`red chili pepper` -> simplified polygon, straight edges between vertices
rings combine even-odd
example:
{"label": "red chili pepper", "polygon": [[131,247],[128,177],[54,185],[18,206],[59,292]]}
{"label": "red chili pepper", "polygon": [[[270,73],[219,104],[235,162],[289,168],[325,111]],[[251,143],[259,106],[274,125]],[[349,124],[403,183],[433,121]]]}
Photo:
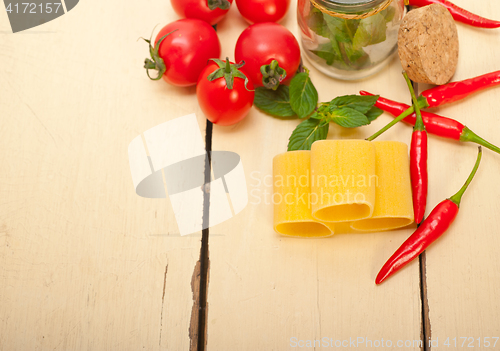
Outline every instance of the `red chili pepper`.
{"label": "red chili pepper", "polygon": [[[500,154],[500,148],[486,141],[473,132],[467,127],[456,120],[425,111],[421,111],[422,116],[427,132],[438,136],[463,142],[474,142],[492,150]],[[375,105],[377,107],[397,117],[409,109],[409,105],[401,103],[381,97],[379,97]],[[411,125],[415,125],[416,119],[416,114],[412,112],[412,114],[404,118],[403,121]],[[365,91],[360,91],[360,95],[375,95]]]}
{"label": "red chili pepper", "polygon": [[[476,92],[492,86],[500,85],[500,71],[496,71],[487,74],[461,81],[450,83],[432,88],[424,91],[420,94],[426,102],[426,107],[434,107],[454,102],[462,99]],[[423,107],[419,105],[419,107]]]}
{"label": "red chili pepper", "polygon": [[427,200],[428,180],[427,166],[428,146],[428,140],[426,131],[414,129],[412,136],[410,151],[410,170],[413,200],[414,215],[415,223],[420,224],[424,218]]}
{"label": "red chili pepper", "polygon": [[[428,107],[435,107],[460,100],[476,92],[492,86],[500,85],[500,71],[496,71],[484,75],[457,82],[450,83],[432,88],[422,92],[418,99],[418,107],[422,109]],[[366,140],[372,141],[373,140],[401,120],[405,118],[414,112],[413,106],[411,106],[397,117],[396,119]]]}
{"label": "red chili pepper", "polygon": [[384,265],[378,274],[375,281],[377,285],[385,280],[421,254],[427,248],[447,230],[456,217],[459,210],[460,203],[462,196],[472,180],[479,166],[482,154],[481,146],[479,151],[476,163],[464,186],[454,195],[438,204],[424,221],[418,228],[395,252]]}
{"label": "red chili pepper", "polygon": [[428,154],[428,139],[426,130],[412,84],[406,72],[402,72],[406,81],[411,94],[416,115],[416,122],[413,129],[410,150],[410,170],[414,215],[414,219],[417,224],[420,224],[424,218],[427,200],[428,182],[427,164]]}
{"label": "red chili pepper", "polygon": [[455,20],[472,26],[484,28],[496,28],[500,27],[500,21],[492,20],[479,16],[468,11],[446,0],[410,0],[409,3],[411,6],[415,6],[420,7],[428,5],[435,3],[445,6]]}

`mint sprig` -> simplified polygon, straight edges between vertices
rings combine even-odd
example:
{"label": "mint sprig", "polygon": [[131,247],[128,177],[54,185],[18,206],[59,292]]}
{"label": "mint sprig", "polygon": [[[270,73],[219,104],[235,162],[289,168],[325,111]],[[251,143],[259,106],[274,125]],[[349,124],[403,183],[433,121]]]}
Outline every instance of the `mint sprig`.
{"label": "mint sprig", "polygon": [[344,70],[357,70],[370,67],[373,63],[368,54],[364,49],[369,46],[381,43],[386,40],[387,24],[392,21],[396,13],[395,7],[391,6],[381,12],[363,19],[344,19],[331,16],[318,10],[311,3],[311,8],[308,16],[306,19],[308,27],[319,36],[329,40],[318,45],[318,47],[310,52],[324,60],[327,65]]}
{"label": "mint sprig", "polygon": [[329,102],[320,104],[310,117],[298,125],[290,137],[288,147],[288,151],[299,150],[309,150],[313,142],[326,139],[328,132],[328,127],[330,122],[335,123],[345,128],[354,128],[370,124],[374,120],[383,112],[374,105],[379,96],[370,96],[371,99],[365,99],[365,96],[351,95],[337,97]]}
{"label": "mint sprig", "polygon": [[328,102],[318,104],[318,93],[309,76],[309,71],[305,68],[305,72],[298,73],[292,80],[289,87],[282,85],[275,91],[264,88],[256,88],[254,104],[257,108],[270,115],[283,118],[307,118],[297,126],[290,137],[288,145],[288,151],[299,150],[310,150],[312,143],[318,140],[323,140],[327,137],[330,121],[346,128],[354,128],[370,124],[375,119],[383,112],[374,106],[379,96],[346,95],[337,97]]}

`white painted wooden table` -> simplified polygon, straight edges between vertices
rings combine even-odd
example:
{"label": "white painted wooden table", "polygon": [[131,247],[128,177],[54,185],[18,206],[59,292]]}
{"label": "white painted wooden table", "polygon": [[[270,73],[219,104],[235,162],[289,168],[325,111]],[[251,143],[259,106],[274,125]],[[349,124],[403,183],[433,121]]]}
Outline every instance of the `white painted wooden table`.
{"label": "white painted wooden table", "polygon": [[[12,35],[6,13],[0,10],[0,350],[264,350],[315,349],[311,347],[297,348],[308,340],[327,339],[345,349],[370,349],[420,350],[419,339],[433,340],[433,349],[459,350],[469,345],[481,350],[500,349],[500,341],[493,349],[494,337],[500,337],[500,279],[499,234],[500,156],[485,149],[482,165],[463,201],[460,215],[447,234],[427,250],[422,260],[414,262],[379,287],[373,282],[382,264],[413,231],[414,227],[385,233],[337,235],[330,239],[302,240],[281,237],[272,230],[272,205],[264,193],[272,191],[269,180],[274,155],[285,151],[289,135],[299,121],[280,121],[253,109],[245,120],[232,127],[214,127],[206,133],[206,121],[198,106],[194,88],[179,88],[148,80],[141,66],[148,47],[136,38],[149,35],[153,27],[177,19],[168,1],[131,2],[84,0],[68,14],[42,26]],[[201,233],[180,237],[169,200],[144,199],[135,194],[130,176],[127,148],[132,139],[150,127],[195,112],[203,135],[212,142],[212,150],[232,150],[241,156],[251,196],[245,210],[232,219],[205,231],[203,246]],[[464,145],[430,136],[430,188],[427,211],[459,189],[473,165],[477,150],[473,144]],[[454,81],[500,69],[500,30],[483,30],[457,24],[460,38],[459,66]],[[364,89],[408,104],[410,100],[397,58],[379,74],[359,82],[342,82],[327,78],[310,66],[312,80],[318,89],[321,102]],[[494,88],[436,111],[461,121],[489,141],[499,144],[500,110],[500,88]],[[218,27],[223,57],[232,57],[237,38],[247,25],[234,6]],[[392,119],[384,114],[370,126],[352,131],[331,125],[329,138],[364,138]],[[500,19],[500,3],[492,0],[476,1],[454,0],[459,5],[484,16]],[[199,321],[199,306],[204,306],[204,290],[200,283],[200,252],[208,249],[209,259],[206,304]],[[398,124],[381,138],[409,142],[411,128]],[[282,23],[297,35],[295,2]],[[489,336],[490,348],[483,345]],[[407,347],[395,346],[401,340]]]}

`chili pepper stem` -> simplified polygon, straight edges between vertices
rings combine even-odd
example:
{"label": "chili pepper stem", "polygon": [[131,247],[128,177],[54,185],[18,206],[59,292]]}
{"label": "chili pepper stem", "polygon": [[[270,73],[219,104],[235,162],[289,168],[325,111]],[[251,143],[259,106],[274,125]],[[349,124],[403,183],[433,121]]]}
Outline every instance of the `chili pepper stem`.
{"label": "chili pepper stem", "polygon": [[[371,136],[365,139],[368,141],[372,141],[389,129],[396,124],[414,112],[414,107],[412,106],[405,111],[385,126],[380,130]],[[420,96],[417,100],[418,100],[418,106],[419,108],[423,108],[428,107],[428,105],[427,101],[424,97]]]}
{"label": "chili pepper stem", "polygon": [[479,136],[472,131],[467,127],[464,127],[464,128],[461,135],[460,136],[460,141],[465,142],[473,142],[483,146],[491,150],[500,154],[500,148],[490,143]]}
{"label": "chili pepper stem", "polygon": [[449,198],[449,200],[453,202],[459,207],[460,205],[461,199],[466,190],[473,179],[478,169],[482,156],[482,148],[480,145],[478,148],[478,154],[476,162],[473,169],[465,183],[462,187],[456,194]]}
{"label": "chili pepper stem", "polygon": [[413,104],[414,109],[416,114],[416,121],[414,127],[414,131],[425,131],[425,127],[423,121],[420,109],[418,105],[418,101],[411,81],[405,71],[403,71],[403,75],[405,79],[409,89],[412,98]]}

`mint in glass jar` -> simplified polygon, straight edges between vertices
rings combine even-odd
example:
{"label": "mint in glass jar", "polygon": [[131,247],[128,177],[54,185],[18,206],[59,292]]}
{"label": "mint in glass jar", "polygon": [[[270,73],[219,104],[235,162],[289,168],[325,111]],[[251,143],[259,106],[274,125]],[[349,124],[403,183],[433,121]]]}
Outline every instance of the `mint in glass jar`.
{"label": "mint in glass jar", "polygon": [[397,49],[397,39],[399,26],[405,12],[404,0],[298,0],[298,21],[300,29],[302,47],[306,56],[317,69],[330,76],[341,79],[351,80],[364,78],[378,71],[390,61]]}

